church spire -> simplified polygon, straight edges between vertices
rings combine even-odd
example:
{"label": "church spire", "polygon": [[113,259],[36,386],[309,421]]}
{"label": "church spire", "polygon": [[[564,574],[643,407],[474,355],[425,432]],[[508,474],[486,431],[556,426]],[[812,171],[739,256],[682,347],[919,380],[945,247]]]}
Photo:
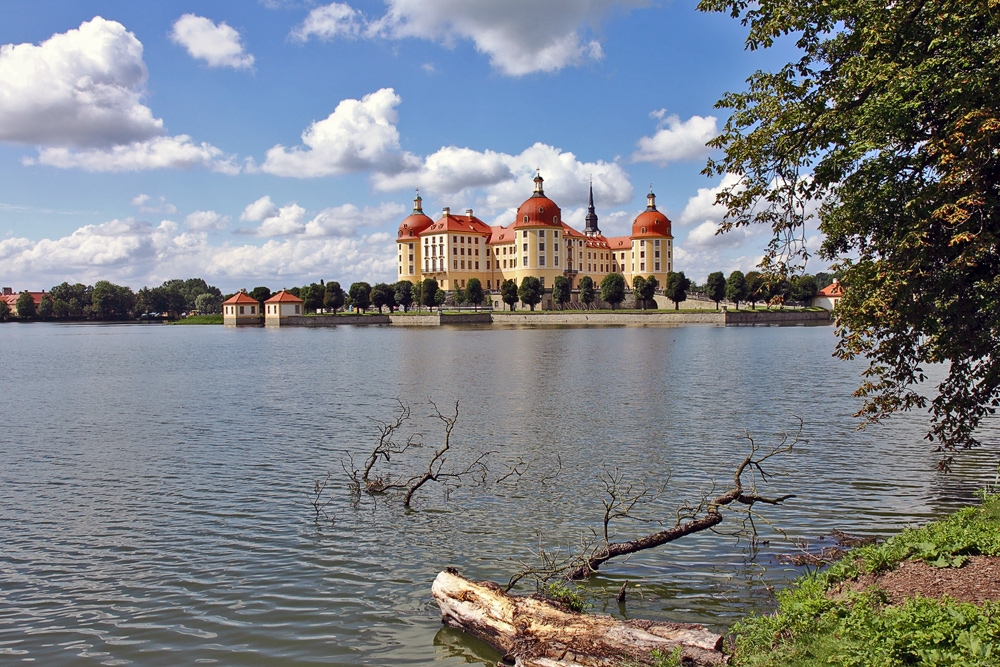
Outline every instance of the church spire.
{"label": "church spire", "polygon": [[598,227],[598,217],[595,211],[593,195],[593,187],[591,181],[590,188],[588,212],[585,219],[586,221],[584,233],[588,236],[595,236],[600,234],[600,231]]}

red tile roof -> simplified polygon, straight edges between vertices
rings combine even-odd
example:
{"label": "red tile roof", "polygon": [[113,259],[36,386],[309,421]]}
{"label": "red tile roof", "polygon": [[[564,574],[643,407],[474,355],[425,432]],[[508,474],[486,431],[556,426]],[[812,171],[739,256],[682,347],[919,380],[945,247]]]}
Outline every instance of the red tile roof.
{"label": "red tile roof", "polygon": [[240,292],[223,302],[225,304],[250,304],[259,305],[259,302],[255,299],[251,297],[244,292]]}
{"label": "red tile roof", "polygon": [[277,303],[281,302],[286,303],[304,303],[304,301],[298,297],[284,290],[282,290],[264,302],[266,303]]}
{"label": "red tile roof", "polygon": [[832,284],[818,291],[816,295],[818,297],[843,297],[843,292],[839,282],[835,281]]}
{"label": "red tile roof", "polygon": [[488,235],[491,233],[491,228],[476,217],[462,216],[458,216],[449,214],[444,216],[421,232],[421,236],[425,234],[433,234],[449,232],[468,233]]}

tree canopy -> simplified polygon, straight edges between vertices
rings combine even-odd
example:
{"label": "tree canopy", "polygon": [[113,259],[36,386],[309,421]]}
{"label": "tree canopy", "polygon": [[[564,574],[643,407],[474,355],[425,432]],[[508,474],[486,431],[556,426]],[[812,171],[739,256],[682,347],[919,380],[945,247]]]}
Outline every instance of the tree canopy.
{"label": "tree canopy", "polygon": [[407,312],[409,307],[412,305],[414,299],[413,294],[413,284],[406,280],[400,280],[395,284],[394,291],[394,295],[396,303],[403,307],[404,312]]}
{"label": "tree canopy", "polygon": [[722,272],[718,271],[708,275],[706,283],[706,296],[715,303],[718,310],[720,301],[726,298],[726,280]]}
{"label": "tree canopy", "polygon": [[518,288],[516,282],[512,279],[505,279],[501,286],[501,300],[507,305],[512,312],[514,306],[518,301]]}
{"label": "tree canopy", "polygon": [[690,286],[690,280],[685,276],[683,272],[668,272],[664,293],[668,298],[675,303],[675,310],[679,310],[679,303],[687,299],[687,291]]}
{"label": "tree canopy", "polygon": [[743,273],[738,270],[734,270],[730,275],[726,282],[726,299],[734,303],[737,309],[739,308],[739,303],[748,297],[748,287],[746,279]]}
{"label": "tree canopy", "polygon": [[580,279],[579,288],[580,300],[588,309],[595,299],[595,295],[593,279],[589,276],[585,276]]}
{"label": "tree canopy", "polygon": [[371,304],[371,285],[366,282],[356,282],[351,285],[348,292],[351,299],[351,306],[361,312],[366,311]]}
{"label": "tree canopy", "polygon": [[344,306],[346,299],[346,295],[339,282],[335,281],[326,282],[324,296],[324,308],[331,309],[336,313],[340,308]]}
{"label": "tree canopy", "polygon": [[542,296],[542,289],[540,281],[537,277],[531,276],[526,276],[522,281],[518,289],[517,294],[521,302],[529,306],[532,311],[541,300]]}
{"label": "tree canopy", "polygon": [[429,308],[433,308],[436,304],[436,296],[439,290],[438,282],[432,278],[425,278],[421,284],[421,303]]}
{"label": "tree canopy", "polygon": [[381,314],[383,306],[389,307],[391,313],[396,306],[395,293],[394,288],[385,283],[378,283],[371,288],[370,293],[370,302],[372,306],[377,308]]}
{"label": "tree canopy", "polygon": [[624,300],[625,294],[625,284],[624,275],[617,273],[612,273],[605,276],[601,283],[601,299],[606,302],[612,305],[613,310]]}
{"label": "tree canopy", "polygon": [[33,298],[29,292],[25,291],[19,294],[16,303],[17,316],[22,319],[31,319],[36,316],[37,308]]}
{"label": "tree canopy", "polygon": [[568,279],[564,276],[558,276],[554,279],[553,290],[553,301],[558,304],[561,309],[570,301],[571,296],[571,292]]}
{"label": "tree canopy", "polygon": [[654,298],[656,289],[659,287],[658,281],[654,275],[652,275],[643,281],[642,285],[634,285],[634,289],[643,302],[643,310],[647,307],[648,302]]}
{"label": "tree canopy", "polygon": [[[761,268],[774,274],[794,273],[806,257],[803,243],[809,211],[816,210],[825,239],[819,254],[843,271],[844,296],[838,306],[838,356],[847,360],[863,354],[869,364],[857,393],[865,401],[859,415],[875,423],[897,411],[927,407],[933,420],[928,438],[947,448],[971,446],[978,423],[1000,403],[1000,215],[1000,47],[1000,14],[993,0],[897,0],[893,2],[810,0],[700,0],[701,10],[727,12],[748,26],[747,48],[766,48],[782,37],[795,40],[799,58],[772,72],[757,72],[749,79],[747,91],[727,94],[718,105],[733,112],[720,135],[711,142],[725,154],[708,162],[707,174],[735,174],[737,183],[723,190],[718,201],[729,209],[723,229],[761,222],[772,227],[772,240]],[[917,391],[928,364],[947,363],[947,374],[931,400]]]}
{"label": "tree canopy", "polygon": [[485,299],[485,294],[480,281],[478,278],[471,278],[468,282],[465,290],[467,301],[472,304],[477,308],[482,304]]}

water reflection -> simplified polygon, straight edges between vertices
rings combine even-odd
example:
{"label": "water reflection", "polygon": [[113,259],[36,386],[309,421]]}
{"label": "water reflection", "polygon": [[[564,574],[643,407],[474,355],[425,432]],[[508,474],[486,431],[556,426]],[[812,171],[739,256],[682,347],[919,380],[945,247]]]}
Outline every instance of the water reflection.
{"label": "water reflection", "polygon": [[[30,659],[42,663],[173,665],[179,663],[360,665],[491,664],[499,658],[462,635],[443,629],[428,590],[437,571],[450,564],[474,579],[506,580],[513,558],[528,559],[541,537],[547,547],[572,544],[601,517],[599,467],[620,466],[636,479],[671,480],[667,495],[650,511],[666,515],[727,479],[746,451],[743,428],[767,445],[803,419],[803,445],[773,464],[777,476],[767,489],[798,494],[785,506],[767,509],[768,516],[797,540],[814,540],[836,528],[858,534],[883,534],[952,509],[995,478],[999,448],[994,445],[961,455],[953,475],[936,474],[919,415],[907,415],[866,431],[855,432],[853,391],[861,366],[832,360],[832,328],[513,328],[230,330],[214,327],[77,327],[0,325],[0,362],[5,369],[6,428],[0,432],[0,544],[0,660]],[[770,604],[770,587],[797,573],[772,558],[796,549],[773,535],[756,560],[731,536],[697,535],[615,564],[585,584],[597,611],[725,626],[749,608]],[[351,505],[341,463],[374,442],[370,418],[392,415],[396,396],[408,401],[430,442],[439,434],[426,399],[462,402],[453,460],[457,466],[490,449],[499,463],[524,459],[531,468],[517,484],[460,489],[449,495],[428,486],[409,513],[393,503]],[[331,470],[333,523],[316,524],[307,497],[313,480]],[[613,599],[626,578],[633,582],[624,613]],[[1000,443],[994,420],[984,435]]]}

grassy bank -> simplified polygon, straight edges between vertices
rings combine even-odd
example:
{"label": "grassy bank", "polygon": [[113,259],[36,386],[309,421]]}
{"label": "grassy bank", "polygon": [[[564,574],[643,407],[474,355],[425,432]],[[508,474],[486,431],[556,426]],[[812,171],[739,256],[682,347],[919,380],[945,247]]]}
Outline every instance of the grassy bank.
{"label": "grassy bank", "polygon": [[168,322],[169,324],[182,325],[223,325],[223,315],[218,314],[216,315],[196,315],[187,317],[176,321]]}
{"label": "grassy bank", "polygon": [[[865,667],[891,667],[909,665],[972,667],[1000,666],[1000,603],[996,598],[997,563],[982,556],[1000,557],[1000,496],[984,496],[981,505],[963,509],[946,519],[918,529],[906,530],[882,544],[860,547],[826,569],[804,577],[779,595],[779,609],[774,615],[750,617],[733,627],[737,639],[732,665],[759,667],[812,667],[818,665]],[[965,589],[981,589],[985,585],[989,590],[975,602],[956,602]],[[944,595],[932,594],[939,586],[928,585],[925,591],[921,582],[938,584],[945,579],[953,583]]]}

